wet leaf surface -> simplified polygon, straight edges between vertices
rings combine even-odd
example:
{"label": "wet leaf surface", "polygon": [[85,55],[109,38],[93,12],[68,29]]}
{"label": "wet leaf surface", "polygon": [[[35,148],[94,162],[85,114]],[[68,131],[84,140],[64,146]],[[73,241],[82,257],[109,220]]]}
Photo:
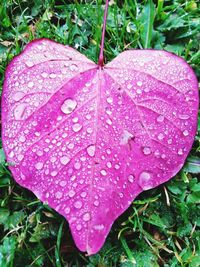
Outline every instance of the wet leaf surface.
{"label": "wet leaf surface", "polygon": [[[192,70],[184,60],[168,52],[155,50],[130,50],[122,53],[102,68],[97,65],[75,50],[71,48],[46,39],[40,39],[29,43],[23,53],[13,59],[7,68],[2,100],[3,134],[2,138],[7,160],[13,175],[19,184],[31,190],[41,201],[46,202],[68,220],[76,244],[80,250],[93,254],[99,251],[115,219],[127,209],[135,197],[141,192],[155,187],[173,177],[181,168],[191,148],[196,131],[198,103],[197,81]],[[197,198],[195,192],[193,198]]]}

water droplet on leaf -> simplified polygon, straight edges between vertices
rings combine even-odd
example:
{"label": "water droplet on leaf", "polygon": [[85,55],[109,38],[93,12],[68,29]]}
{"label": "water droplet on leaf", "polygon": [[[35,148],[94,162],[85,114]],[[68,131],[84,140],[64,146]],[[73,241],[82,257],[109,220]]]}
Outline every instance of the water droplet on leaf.
{"label": "water droplet on leaf", "polygon": [[78,209],[80,209],[82,206],[82,202],[81,201],[77,201],[74,203],[74,207]]}
{"label": "water droplet on leaf", "polygon": [[146,171],[142,171],[144,172],[141,172],[139,176],[139,180],[138,182],[141,187],[143,190],[147,190],[151,188],[152,188],[151,177],[152,177],[150,173]]}
{"label": "water droplet on leaf", "polygon": [[134,175],[130,174],[128,177],[128,181],[131,183],[133,183],[135,178]]}
{"label": "water droplet on leaf", "polygon": [[103,169],[100,171],[101,175],[106,176],[107,174],[106,170]]}
{"label": "water droplet on leaf", "polygon": [[190,118],[190,116],[186,114],[182,114],[178,115],[179,118],[183,120],[186,120]]}
{"label": "water droplet on leaf", "polygon": [[158,136],[159,141],[160,140],[163,140],[164,138],[164,136],[161,132]]}
{"label": "water droplet on leaf", "polygon": [[149,147],[145,147],[143,148],[143,152],[146,156],[147,155],[151,154],[151,148]]}
{"label": "water droplet on leaf", "polygon": [[83,219],[85,222],[89,221],[91,217],[89,213],[85,213],[83,216]]}
{"label": "water droplet on leaf", "polygon": [[72,128],[74,132],[78,132],[82,129],[82,125],[78,123],[77,123],[73,125]]}
{"label": "water droplet on leaf", "polygon": [[31,80],[28,84],[28,87],[31,88],[35,85],[34,84]]}
{"label": "water droplet on leaf", "polygon": [[163,122],[164,120],[164,116],[163,115],[159,115],[157,118],[157,122]]}
{"label": "water droplet on leaf", "polygon": [[141,87],[143,83],[140,81],[138,81],[137,84],[137,86]]}
{"label": "water droplet on leaf", "polygon": [[58,191],[59,192],[56,192],[55,196],[57,199],[61,199],[63,195],[63,193]]}
{"label": "water droplet on leaf", "polygon": [[189,134],[190,133],[186,130],[184,130],[183,133],[184,136],[188,136]]}
{"label": "water droplet on leaf", "polygon": [[67,156],[62,156],[60,159],[61,164],[66,165],[70,162],[70,158]]}
{"label": "water droplet on leaf", "polygon": [[75,195],[75,191],[74,190],[70,190],[68,194],[70,196],[68,197],[73,197]]}
{"label": "water droplet on leaf", "polygon": [[69,114],[73,112],[77,106],[77,102],[75,100],[68,98],[70,99],[66,99],[62,105],[61,108],[62,112],[66,114]]}
{"label": "water droplet on leaf", "polygon": [[24,113],[26,106],[26,104],[19,104],[14,110],[14,116],[16,120],[19,120],[23,118]]}
{"label": "water droplet on leaf", "polygon": [[35,168],[38,170],[41,170],[43,167],[43,163],[42,162],[38,162],[35,164]]}
{"label": "water droplet on leaf", "polygon": [[64,211],[65,211],[66,214],[69,214],[70,212],[70,208],[68,207],[66,207]]}
{"label": "water droplet on leaf", "polygon": [[93,157],[95,154],[95,146],[93,145],[91,145],[87,147],[87,152],[89,156]]}
{"label": "water droplet on leaf", "polygon": [[178,151],[178,155],[183,155],[183,149],[180,148]]}

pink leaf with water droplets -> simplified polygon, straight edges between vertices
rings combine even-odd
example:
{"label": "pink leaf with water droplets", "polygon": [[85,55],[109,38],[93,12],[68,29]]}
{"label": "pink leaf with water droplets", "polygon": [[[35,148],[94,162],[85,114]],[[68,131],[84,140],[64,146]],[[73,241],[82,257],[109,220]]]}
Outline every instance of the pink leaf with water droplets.
{"label": "pink leaf with water droplets", "polygon": [[93,254],[97,252],[103,244],[115,219],[126,210],[137,195],[144,190],[148,190],[165,182],[175,175],[183,165],[192,145],[195,134],[197,122],[198,98],[197,81],[192,70],[183,59],[165,51],[147,50],[132,50],[124,52],[104,67],[100,67],[73,49],[46,39],[39,39],[28,44],[23,53],[13,59],[7,68],[2,100],[3,132],[3,144],[8,163],[12,163],[9,168],[18,183],[34,192],[39,199],[46,202],[68,220],[75,242],[80,250]]}

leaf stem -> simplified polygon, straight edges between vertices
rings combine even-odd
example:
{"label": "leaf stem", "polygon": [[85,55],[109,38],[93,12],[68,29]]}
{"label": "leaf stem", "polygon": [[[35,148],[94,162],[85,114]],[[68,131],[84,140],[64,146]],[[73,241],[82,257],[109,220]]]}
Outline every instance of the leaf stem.
{"label": "leaf stem", "polygon": [[104,52],[103,54],[104,46],[105,32],[106,28],[106,24],[107,18],[108,8],[109,0],[106,0],[104,15],[103,24],[102,34],[101,41],[100,52],[98,61],[98,65],[101,67],[103,66],[104,62]]}

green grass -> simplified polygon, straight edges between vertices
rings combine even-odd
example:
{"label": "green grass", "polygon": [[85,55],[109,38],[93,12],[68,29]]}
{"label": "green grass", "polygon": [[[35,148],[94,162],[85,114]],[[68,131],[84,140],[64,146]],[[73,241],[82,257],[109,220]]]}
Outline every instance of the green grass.
{"label": "green grass", "polygon": [[[2,149],[0,151],[0,267],[56,266],[57,267],[65,266],[110,267],[119,266],[154,267],[158,266],[171,267],[181,266],[188,267],[198,267],[200,263],[200,185],[198,181],[199,166],[195,162],[199,162],[200,148],[200,125],[189,157],[184,167],[179,174],[167,183],[147,192],[140,194],[130,207],[114,224],[104,246],[98,254],[88,257],[77,250],[72,239],[67,222],[61,216],[39,201],[32,193],[16,184],[7,168]],[[36,38],[45,37],[50,38],[64,44],[68,44],[76,48],[91,59],[97,62],[98,58],[101,35],[101,28],[103,12],[101,0],[93,1],[15,0],[0,0],[0,86],[2,86],[5,69],[10,60],[21,51],[28,42]],[[197,1],[164,1],[160,0],[152,2],[148,1],[127,0],[123,1],[111,1],[107,23],[105,50],[105,56],[107,63],[125,49],[134,48],[148,48],[163,49],[173,52],[182,57],[192,66],[199,78],[200,76],[200,52],[199,48],[200,38],[200,13]]]}

